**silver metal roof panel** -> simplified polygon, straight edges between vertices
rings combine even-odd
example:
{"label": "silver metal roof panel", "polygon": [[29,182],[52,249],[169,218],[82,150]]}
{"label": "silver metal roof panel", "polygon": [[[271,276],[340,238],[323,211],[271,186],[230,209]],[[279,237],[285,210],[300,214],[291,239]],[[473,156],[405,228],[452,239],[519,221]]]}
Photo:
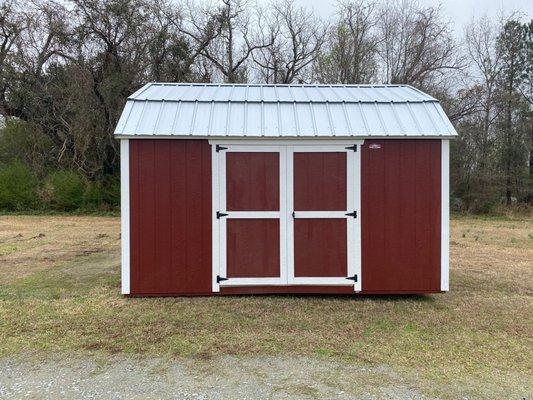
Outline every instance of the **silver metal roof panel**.
{"label": "silver metal roof panel", "polygon": [[129,97],[115,131],[116,136],[147,137],[165,136],[224,137],[365,137],[403,137],[451,137],[457,134],[455,130],[436,99],[412,87],[404,85],[255,85],[152,83],[144,86]]}

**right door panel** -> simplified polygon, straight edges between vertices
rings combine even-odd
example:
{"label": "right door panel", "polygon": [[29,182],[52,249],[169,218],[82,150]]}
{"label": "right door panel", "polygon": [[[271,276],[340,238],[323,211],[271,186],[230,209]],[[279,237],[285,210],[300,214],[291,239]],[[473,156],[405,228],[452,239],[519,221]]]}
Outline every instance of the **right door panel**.
{"label": "right door panel", "polygon": [[292,208],[292,218],[289,222],[289,238],[293,237],[292,248],[288,250],[290,255],[288,278],[290,284],[343,285],[354,285],[354,290],[360,290],[360,269],[357,222],[359,175],[356,169],[358,165],[356,152],[343,146],[293,146],[288,153],[288,166],[292,172],[287,180],[293,195],[288,201],[288,206]]}

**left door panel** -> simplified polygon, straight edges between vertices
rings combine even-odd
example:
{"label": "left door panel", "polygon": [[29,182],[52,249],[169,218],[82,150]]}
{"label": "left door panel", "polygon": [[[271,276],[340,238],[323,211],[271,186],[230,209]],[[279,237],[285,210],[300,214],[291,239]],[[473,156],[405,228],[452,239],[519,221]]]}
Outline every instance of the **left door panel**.
{"label": "left door panel", "polygon": [[284,169],[285,161],[285,152],[281,147],[275,146],[252,147],[240,145],[218,147],[218,203],[219,209],[215,216],[218,229],[219,255],[219,273],[214,283],[222,286],[245,285],[273,285],[286,283],[285,264],[285,215],[286,211],[284,190],[286,186]]}

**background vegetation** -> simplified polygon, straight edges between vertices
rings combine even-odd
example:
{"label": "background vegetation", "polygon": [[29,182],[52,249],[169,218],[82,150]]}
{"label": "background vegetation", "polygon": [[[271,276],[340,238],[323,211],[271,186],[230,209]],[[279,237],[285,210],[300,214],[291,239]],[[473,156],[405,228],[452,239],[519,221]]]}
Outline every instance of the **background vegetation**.
{"label": "background vegetation", "polygon": [[64,210],[87,209],[104,210],[116,208],[119,202],[119,152],[113,131],[127,96],[149,81],[298,83],[403,83],[413,85],[439,98],[461,136],[452,143],[452,207],[473,212],[489,212],[502,205],[530,205],[533,200],[532,111],[533,85],[533,22],[523,23],[523,15],[510,15],[495,23],[484,17],[472,20],[459,41],[453,34],[440,9],[420,6],[415,1],[389,2],[350,0],[339,2],[334,17],[324,20],[289,1],[272,1],[265,8],[242,0],[182,3],[153,0],[74,0],[57,2],[50,0],[2,0],[0,6],[0,209],[15,211],[35,209]]}

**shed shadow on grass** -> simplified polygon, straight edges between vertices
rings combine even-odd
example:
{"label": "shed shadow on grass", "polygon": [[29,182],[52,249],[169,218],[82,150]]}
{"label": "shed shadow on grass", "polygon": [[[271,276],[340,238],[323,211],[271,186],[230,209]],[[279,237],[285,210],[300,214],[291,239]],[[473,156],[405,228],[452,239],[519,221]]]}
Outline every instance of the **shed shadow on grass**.
{"label": "shed shadow on grass", "polygon": [[398,302],[412,301],[422,303],[434,303],[436,298],[432,295],[424,294],[373,294],[363,295],[341,294],[248,294],[244,295],[224,295],[219,297],[232,299],[259,298],[268,298],[273,299],[277,298],[282,299],[306,299],[346,301],[375,301]]}

